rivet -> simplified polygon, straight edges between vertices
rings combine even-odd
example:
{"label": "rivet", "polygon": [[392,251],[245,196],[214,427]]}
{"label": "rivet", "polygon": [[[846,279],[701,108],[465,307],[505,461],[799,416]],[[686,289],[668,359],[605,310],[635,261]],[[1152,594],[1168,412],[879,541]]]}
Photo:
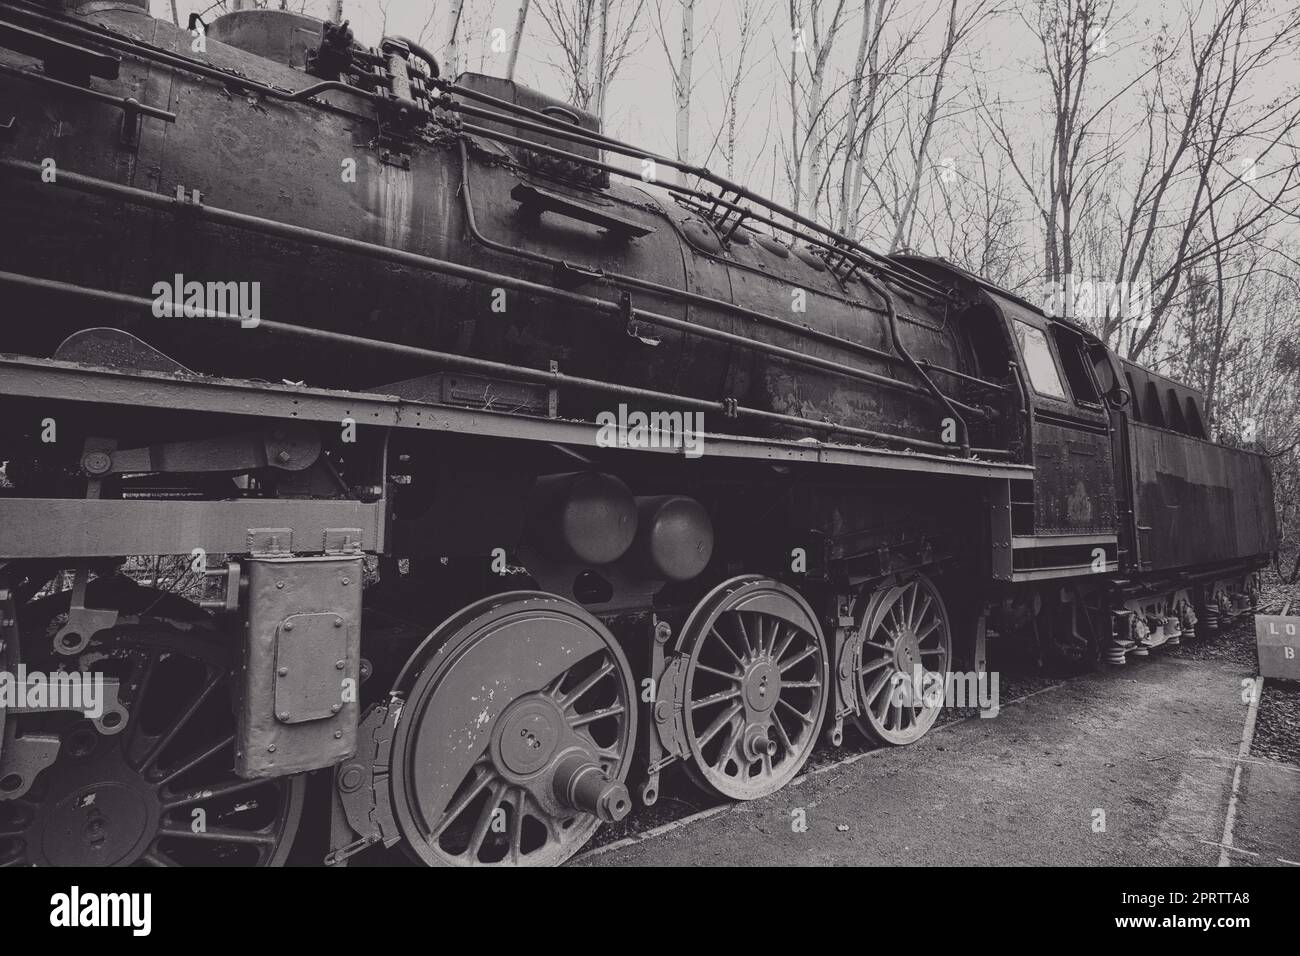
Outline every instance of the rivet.
{"label": "rivet", "polygon": [[292,622],[286,622],[284,625],[284,630],[289,631],[287,630],[292,630],[294,626]]}
{"label": "rivet", "polygon": [[334,626],[337,628],[341,628],[343,625],[343,620],[337,616],[334,621]]}
{"label": "rivet", "polygon": [[267,748],[267,752],[276,752],[276,744],[270,744]]}
{"label": "rivet", "polygon": [[343,731],[336,731],[334,734],[335,739],[341,739],[343,735]]}
{"label": "rivet", "polygon": [[335,665],[337,669],[341,670],[345,668],[345,660],[338,660]]}
{"label": "rivet", "polygon": [[285,581],[278,581],[276,584],[277,589],[283,589],[285,585]]}
{"label": "rivet", "polygon": [[346,586],[350,584],[350,578],[346,577],[341,578],[341,583]]}
{"label": "rivet", "polygon": [[331,713],[338,713],[341,709],[341,704],[336,703],[331,706]]}
{"label": "rivet", "polygon": [[283,677],[288,675],[288,667],[281,667],[278,671],[279,676]]}
{"label": "rivet", "polygon": [[282,711],[278,713],[279,720],[287,720],[290,716],[290,712],[286,711]]}

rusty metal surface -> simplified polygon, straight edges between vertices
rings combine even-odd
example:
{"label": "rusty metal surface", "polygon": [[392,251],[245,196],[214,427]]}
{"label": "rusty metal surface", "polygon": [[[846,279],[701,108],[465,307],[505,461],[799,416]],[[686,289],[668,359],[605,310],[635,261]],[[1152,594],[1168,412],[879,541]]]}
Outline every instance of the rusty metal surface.
{"label": "rusty metal surface", "polygon": [[[25,248],[4,246],[0,259],[11,270],[143,295],[161,275],[228,276],[262,283],[264,311],[298,323],[541,368],[555,360],[563,372],[647,384],[693,398],[748,400],[759,408],[935,440],[942,416],[931,397],[884,390],[676,330],[652,330],[657,346],[561,304],[511,294],[505,315],[490,311],[491,289],[450,277],[431,276],[232,227],[123,206],[109,198],[49,194],[0,185],[0,210],[30,238]],[[5,155],[26,160],[57,154],[63,169],[168,194],[178,183],[216,206],[540,281],[552,280],[551,268],[469,242],[458,193],[461,176],[458,142],[416,139],[403,166],[387,163],[375,141],[373,108],[361,99],[342,110],[224,90],[210,78],[127,54],[118,87],[144,102],[178,111],[174,125],[146,118],[134,149],[104,149],[118,112],[104,104],[57,97],[56,113],[79,130],[73,142],[57,142],[41,106],[20,98],[16,137],[4,146]],[[548,214],[528,225],[510,194],[540,171],[512,163],[502,148],[475,141],[469,159],[480,229],[493,240],[586,267],[650,279],[668,290],[702,292],[856,342],[888,348],[881,309],[854,304],[873,297],[854,279],[847,288],[815,257],[800,248],[784,257],[754,241],[712,251],[698,248],[677,230],[681,210],[648,192],[620,185],[602,191],[544,178],[548,190],[654,233],[615,243],[593,226]],[[60,338],[84,324],[122,324],[187,366],[228,375],[309,381],[334,387],[369,387],[420,371],[399,360],[249,336],[236,344],[192,323],[120,316],[113,308],[94,305],[22,332],[10,348],[47,355]],[[769,329],[712,307],[682,305],[664,294],[634,292],[634,306],[864,370],[889,372],[917,389],[914,374],[828,343],[805,344],[798,333]],[[975,372],[971,356],[941,309],[899,296],[901,338],[918,356],[962,372]],[[302,88],[304,75],[287,67],[213,41],[200,60],[285,89]],[[189,52],[189,33],[127,12],[104,11],[104,24],[178,52]],[[563,395],[560,414],[585,414],[608,400]],[[40,292],[18,292],[15,307],[39,309]],[[583,292],[616,302],[618,290],[598,282]],[[339,176],[339,156],[356,160],[356,183]],[[807,290],[807,312],[792,310],[791,287]],[[64,237],[74,230],[80,237],[77,257],[68,257]],[[756,427],[781,435],[790,427],[776,423]],[[736,428],[719,414],[718,430]]]}
{"label": "rusty metal surface", "polygon": [[1040,418],[1035,423],[1035,534],[1077,534],[1114,531],[1115,526],[1115,496],[1111,441],[1107,435],[1046,422]]}
{"label": "rusty metal surface", "polygon": [[[538,418],[405,400],[390,394],[314,388],[208,376],[185,377],[153,372],[99,368],[12,355],[0,355],[0,367],[6,395],[124,406],[144,406],[335,423],[350,416],[360,425],[478,435],[597,447],[597,430],[590,423]],[[1027,478],[1033,473],[1028,466],[993,461],[965,460],[829,442],[794,441],[739,435],[715,435],[706,431],[708,456],[784,462],[813,462],[900,471],[923,471],[975,477],[1013,476]],[[681,449],[654,447],[635,450],[644,455],[681,455]]]}
{"label": "rusty metal surface", "polygon": [[1263,456],[1214,444],[1139,423],[1129,423],[1128,434],[1136,488],[1135,510],[1142,567],[1157,570],[1220,562],[1266,554],[1278,546],[1271,473]]}

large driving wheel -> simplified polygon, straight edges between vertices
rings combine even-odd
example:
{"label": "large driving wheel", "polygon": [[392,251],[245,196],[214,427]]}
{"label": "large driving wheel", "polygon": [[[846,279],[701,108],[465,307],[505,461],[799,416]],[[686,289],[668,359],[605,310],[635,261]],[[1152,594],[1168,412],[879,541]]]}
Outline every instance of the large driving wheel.
{"label": "large driving wheel", "polygon": [[860,730],[872,740],[893,745],[905,745],[919,740],[932,727],[942,710],[951,667],[951,631],[944,601],[936,586],[926,575],[918,575],[905,583],[878,590],[868,601],[859,623],[861,649],[857,680],[859,713],[853,717]]}
{"label": "large driving wheel", "polygon": [[602,624],[575,603],[543,592],[514,592],[481,600],[446,620],[415,653],[395,684],[395,694],[405,699],[393,741],[391,782],[394,810],[409,847],[419,860],[430,865],[555,865],[568,858],[586,842],[602,822],[621,819],[632,809],[625,783],[635,737],[635,681],[622,650]]}
{"label": "large driving wheel", "polygon": [[2,800],[6,781],[0,779],[0,865],[110,866],[281,865],[289,852],[300,820],[305,790],[305,776],[249,781],[234,774],[235,721],[231,710],[232,657],[226,648],[156,623],[114,629],[100,633],[75,661],[77,669],[119,679],[127,723],[108,732],[74,711],[19,716],[19,732],[58,736],[58,755],[20,798]]}
{"label": "large driving wheel", "polygon": [[814,612],[797,592],[773,580],[749,574],[722,583],[701,601],[682,629],[676,649],[687,658],[683,682],[683,729],[690,752],[686,770],[697,783],[726,797],[748,801],[777,791],[796,775],[810,755],[825,712],[828,672],[826,644]]}

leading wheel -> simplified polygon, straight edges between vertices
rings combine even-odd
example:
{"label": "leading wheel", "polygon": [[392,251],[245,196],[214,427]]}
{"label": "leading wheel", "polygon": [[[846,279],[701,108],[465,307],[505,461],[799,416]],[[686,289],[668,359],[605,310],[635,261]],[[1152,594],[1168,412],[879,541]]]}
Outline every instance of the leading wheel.
{"label": "leading wheel", "polygon": [[951,632],[945,605],[936,585],[925,575],[918,575],[906,583],[881,589],[871,596],[859,622],[861,645],[857,682],[859,713],[853,716],[858,728],[872,740],[893,745],[906,745],[920,739],[932,727],[942,709],[951,667]]}
{"label": "leading wheel", "polygon": [[797,592],[773,580],[748,574],[723,583],[707,595],[689,617],[678,638],[677,651],[687,657],[683,683],[683,730],[691,753],[685,769],[698,784],[732,799],[751,800],[777,791],[796,775],[811,754],[826,709],[828,673],[826,644],[814,612]]}
{"label": "leading wheel", "polygon": [[632,809],[625,783],[635,736],[635,681],[622,650],[602,624],[575,603],[543,592],[514,592],[480,600],[445,621],[415,653],[394,686],[404,702],[393,740],[391,782],[394,811],[411,852],[429,865],[555,865],[577,852],[603,821],[619,820]]}
{"label": "leading wheel", "polygon": [[280,865],[288,855],[301,815],[307,779],[302,775],[268,780],[244,780],[234,774],[235,723],[230,704],[233,662],[227,649],[157,623],[116,629],[100,634],[75,662],[78,669],[120,681],[119,701],[128,715],[126,727],[108,734],[77,712],[60,712],[20,717],[19,733],[52,735],[60,739],[57,756],[21,797],[0,801],[0,865],[111,866]]}

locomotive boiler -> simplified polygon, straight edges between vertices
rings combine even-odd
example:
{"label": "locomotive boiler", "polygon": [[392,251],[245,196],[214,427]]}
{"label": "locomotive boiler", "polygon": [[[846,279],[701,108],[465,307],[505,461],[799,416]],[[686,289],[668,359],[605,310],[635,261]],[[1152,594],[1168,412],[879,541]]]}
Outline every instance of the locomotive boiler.
{"label": "locomotive boiler", "polygon": [[[915,677],[984,672],[986,639],[1028,635],[1058,661],[1118,664],[1245,610],[1276,537],[1266,460],[1207,441],[1196,392],[1119,359],[1090,333],[939,259],[882,255],[712,173],[608,138],[594,115],[506,80],[471,72],[448,78],[421,44],[395,36],[366,48],[342,25],[276,10],[242,10],[183,28],[149,17],[143,1],[0,2],[0,290],[5,306],[0,428],[0,586],[7,671],[99,681],[107,707],[95,716],[62,702],[0,704],[0,862],[90,864],[279,863],[314,839],[333,865],[371,847],[399,845],[425,864],[562,863],[604,823],[657,800],[664,772],[731,799],[757,799],[792,780],[821,738],[839,746],[846,721],[878,742],[910,744],[934,725],[943,703],[908,691]],[[202,592],[124,574],[144,557],[181,556]],[[309,778],[329,808],[329,834],[300,834]]]}

